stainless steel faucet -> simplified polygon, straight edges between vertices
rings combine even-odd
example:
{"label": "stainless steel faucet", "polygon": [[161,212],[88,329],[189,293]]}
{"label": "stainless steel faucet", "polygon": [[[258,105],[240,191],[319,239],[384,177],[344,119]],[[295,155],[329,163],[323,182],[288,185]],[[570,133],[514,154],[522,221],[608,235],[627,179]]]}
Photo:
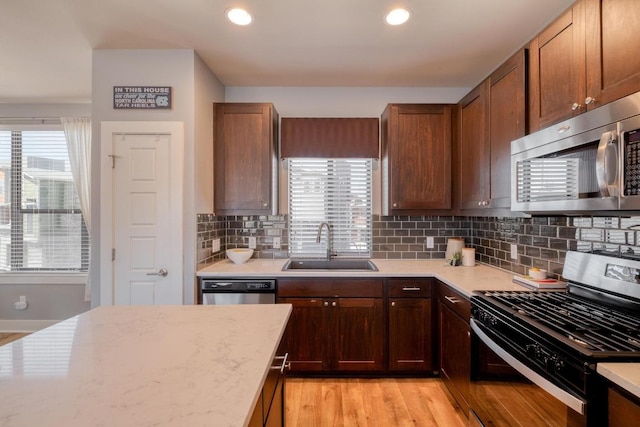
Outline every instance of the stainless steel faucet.
{"label": "stainless steel faucet", "polygon": [[319,224],[317,235],[316,243],[320,243],[323,226],[326,226],[327,230],[327,245],[326,260],[329,261],[331,260],[333,250],[332,239],[331,225],[327,222],[323,222]]}

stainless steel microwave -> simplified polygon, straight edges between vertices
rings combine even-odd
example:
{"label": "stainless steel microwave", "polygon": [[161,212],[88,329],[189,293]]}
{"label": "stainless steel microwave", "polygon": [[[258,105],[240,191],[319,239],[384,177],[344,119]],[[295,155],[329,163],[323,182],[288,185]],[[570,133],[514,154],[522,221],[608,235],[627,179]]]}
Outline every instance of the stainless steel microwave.
{"label": "stainless steel microwave", "polygon": [[511,142],[511,210],[537,214],[577,214],[598,211],[605,213],[620,211],[640,211],[640,92],[634,94]]}

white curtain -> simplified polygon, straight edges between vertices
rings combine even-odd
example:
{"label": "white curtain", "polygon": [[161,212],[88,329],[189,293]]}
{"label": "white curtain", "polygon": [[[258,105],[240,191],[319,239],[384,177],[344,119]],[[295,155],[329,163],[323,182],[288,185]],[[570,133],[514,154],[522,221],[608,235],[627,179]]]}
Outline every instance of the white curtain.
{"label": "white curtain", "polygon": [[[91,119],[84,117],[71,118],[63,117],[61,120],[66,138],[72,174],[76,187],[79,198],[80,205],[88,232],[91,237],[91,213],[90,209],[91,191]],[[88,272],[85,290],[85,301],[91,301],[91,293],[90,272]]]}

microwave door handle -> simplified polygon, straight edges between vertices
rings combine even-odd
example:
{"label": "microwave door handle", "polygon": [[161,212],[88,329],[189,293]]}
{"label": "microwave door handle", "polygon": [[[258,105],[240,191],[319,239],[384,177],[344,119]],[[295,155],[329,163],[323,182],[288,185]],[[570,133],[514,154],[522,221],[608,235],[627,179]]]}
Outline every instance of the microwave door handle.
{"label": "microwave door handle", "polygon": [[617,148],[616,144],[617,139],[617,135],[615,131],[610,131],[602,134],[597,150],[596,163],[596,177],[600,191],[603,197],[610,197],[615,195],[611,190],[611,186],[615,183],[615,179],[617,176]]}

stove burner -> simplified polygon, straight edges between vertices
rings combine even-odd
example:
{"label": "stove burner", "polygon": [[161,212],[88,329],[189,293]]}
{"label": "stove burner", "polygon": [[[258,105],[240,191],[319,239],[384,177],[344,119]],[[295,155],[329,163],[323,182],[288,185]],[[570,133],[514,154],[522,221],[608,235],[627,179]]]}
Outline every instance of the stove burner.
{"label": "stove burner", "polygon": [[640,315],[619,310],[563,292],[507,291],[492,291],[484,293],[485,299],[511,310],[516,316],[532,325],[542,325],[562,336],[567,338],[567,342],[597,352],[631,353],[637,356],[640,348]]}

